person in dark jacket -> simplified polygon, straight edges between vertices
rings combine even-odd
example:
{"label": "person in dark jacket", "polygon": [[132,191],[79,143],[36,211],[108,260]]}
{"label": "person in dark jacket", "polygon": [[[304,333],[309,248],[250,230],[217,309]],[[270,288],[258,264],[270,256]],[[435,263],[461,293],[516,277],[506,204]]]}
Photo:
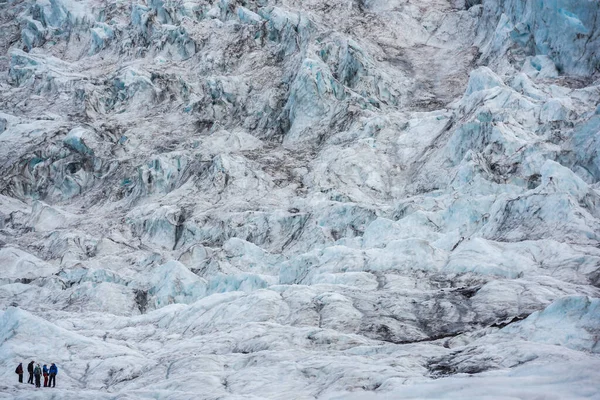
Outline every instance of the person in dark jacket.
{"label": "person in dark jacket", "polygon": [[49,369],[49,379],[48,386],[49,388],[51,384],[53,388],[54,386],[55,388],[55,380],[57,373],[58,375],[58,370],[57,366],[53,363],[52,363]]}
{"label": "person in dark jacket", "polygon": [[23,372],[22,362],[21,364],[20,362],[15,371],[19,376],[19,383],[23,383],[23,378],[24,370]]}
{"label": "person in dark jacket", "polygon": [[44,383],[44,387],[47,387],[48,385],[48,380],[49,372],[47,367],[48,366],[44,364],[43,367],[42,372],[43,370]]}
{"label": "person in dark jacket", "polygon": [[42,370],[39,364],[37,364],[34,369],[35,382],[35,386],[39,388],[40,386],[41,388],[41,381],[40,383],[41,378]]}
{"label": "person in dark jacket", "polygon": [[34,361],[31,361],[28,365],[27,369],[29,374],[29,378],[27,383],[29,383],[33,384],[33,375],[34,365]]}

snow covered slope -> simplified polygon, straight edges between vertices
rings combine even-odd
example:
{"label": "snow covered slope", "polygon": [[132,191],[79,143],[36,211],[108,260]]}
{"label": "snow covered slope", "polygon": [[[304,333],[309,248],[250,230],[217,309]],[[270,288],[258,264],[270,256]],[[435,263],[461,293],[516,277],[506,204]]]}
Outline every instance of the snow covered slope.
{"label": "snow covered slope", "polygon": [[3,0],[0,9],[0,398],[48,398],[48,390],[18,384],[14,370],[18,362],[55,362],[59,369],[55,399],[531,399],[600,399],[600,315],[600,4],[591,0],[528,1],[524,0],[213,0]]}

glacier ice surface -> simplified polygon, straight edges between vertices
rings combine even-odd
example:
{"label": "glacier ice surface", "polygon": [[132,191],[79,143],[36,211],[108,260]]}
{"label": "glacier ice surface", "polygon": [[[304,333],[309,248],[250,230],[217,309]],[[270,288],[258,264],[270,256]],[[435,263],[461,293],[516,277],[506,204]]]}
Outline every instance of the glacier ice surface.
{"label": "glacier ice surface", "polygon": [[60,371],[54,397],[80,399],[390,399],[394,398],[593,399],[599,398],[600,198],[600,7],[597,1],[448,0],[398,1],[207,1],[141,0],[133,3],[89,0],[24,0],[0,5],[0,272],[0,398],[46,398],[48,392],[17,384],[13,371],[17,362],[56,362]]}

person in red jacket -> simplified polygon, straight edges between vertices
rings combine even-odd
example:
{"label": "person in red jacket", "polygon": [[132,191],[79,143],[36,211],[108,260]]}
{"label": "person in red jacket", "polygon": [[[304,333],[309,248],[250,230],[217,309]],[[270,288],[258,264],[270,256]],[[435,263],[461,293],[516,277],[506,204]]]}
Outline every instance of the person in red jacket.
{"label": "person in red jacket", "polygon": [[20,362],[15,371],[19,376],[19,383],[23,383],[23,375],[24,373],[22,363],[21,364]]}
{"label": "person in red jacket", "polygon": [[45,387],[49,386],[48,385],[48,381],[49,373],[47,366],[47,365],[44,364],[43,367],[44,386]]}

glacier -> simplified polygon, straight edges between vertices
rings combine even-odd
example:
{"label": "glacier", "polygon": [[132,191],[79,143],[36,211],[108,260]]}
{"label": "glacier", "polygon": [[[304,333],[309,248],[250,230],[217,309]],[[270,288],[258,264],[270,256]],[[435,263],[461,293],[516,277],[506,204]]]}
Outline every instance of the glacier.
{"label": "glacier", "polygon": [[[325,400],[442,399],[599,399],[600,321],[600,3],[593,0],[331,0],[132,0],[0,0],[0,399],[321,399]],[[56,389],[38,389],[18,383],[13,368],[30,360],[59,366]]]}

